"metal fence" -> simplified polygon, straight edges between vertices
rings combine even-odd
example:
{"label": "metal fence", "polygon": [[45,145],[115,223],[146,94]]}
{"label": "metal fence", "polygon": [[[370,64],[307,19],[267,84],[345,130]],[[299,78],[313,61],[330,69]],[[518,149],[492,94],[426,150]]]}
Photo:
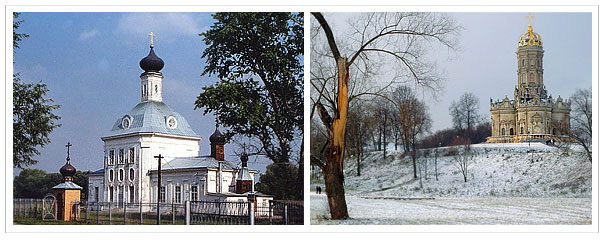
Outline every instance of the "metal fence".
{"label": "metal fence", "polygon": [[13,216],[18,217],[38,217],[42,218],[43,214],[44,200],[42,199],[31,199],[21,198],[13,199]]}
{"label": "metal fence", "polygon": [[[186,224],[203,225],[213,224],[224,225],[246,225],[250,224],[265,225],[304,225],[304,209],[302,204],[270,200],[268,206],[251,206],[250,202],[188,201],[184,203],[160,203],[160,224],[182,225]],[[81,201],[70,204],[77,210],[75,214],[76,220],[90,224],[109,225],[158,225],[158,208],[157,203],[126,203],[92,202]],[[13,199],[13,215],[21,217],[35,217],[44,218],[45,213],[44,206],[45,199]]]}
{"label": "metal fence", "polygon": [[[88,223],[110,225],[157,224],[158,220],[158,208],[157,203],[121,203],[99,202],[82,202],[74,203],[80,211],[79,216],[80,220]],[[186,216],[185,204],[169,203],[160,203],[160,224],[185,224],[185,214]]]}

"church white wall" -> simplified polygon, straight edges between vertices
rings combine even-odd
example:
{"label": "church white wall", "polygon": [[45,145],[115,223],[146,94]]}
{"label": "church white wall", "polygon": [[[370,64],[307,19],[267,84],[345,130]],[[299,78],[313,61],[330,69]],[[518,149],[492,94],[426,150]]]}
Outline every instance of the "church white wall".
{"label": "church white wall", "polygon": [[95,191],[97,187],[99,191],[98,196],[98,201],[101,202],[103,201],[104,193],[104,176],[102,175],[91,175],[90,177],[89,175],[88,199],[86,199],[90,202],[97,202],[95,195],[97,195]]}

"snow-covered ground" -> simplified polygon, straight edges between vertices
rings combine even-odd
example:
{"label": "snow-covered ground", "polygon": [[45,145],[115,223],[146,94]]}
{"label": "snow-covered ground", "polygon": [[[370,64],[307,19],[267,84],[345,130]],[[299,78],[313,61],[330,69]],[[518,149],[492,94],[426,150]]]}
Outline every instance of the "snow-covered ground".
{"label": "snow-covered ground", "polygon": [[[357,176],[356,160],[348,159],[345,163],[345,187],[349,211],[354,223],[422,223],[426,224],[441,223],[468,223],[481,224],[498,223],[515,224],[521,221],[526,224],[553,223],[589,223],[591,219],[592,173],[591,164],[578,148],[573,147],[569,150],[564,150],[538,143],[514,143],[512,144],[480,144],[472,145],[473,157],[469,162],[468,181],[464,182],[462,174],[456,166],[453,156],[443,156],[449,147],[440,148],[437,157],[437,181],[435,177],[434,150],[430,150],[430,156],[418,158],[417,164],[422,171],[422,180],[413,178],[413,171],[410,156],[403,157],[403,152],[391,150],[387,151],[387,158],[383,159],[383,152],[371,152],[366,154],[363,159],[361,175]],[[328,211],[324,196],[315,195],[311,198],[313,223],[333,222],[324,220]],[[395,200],[363,199],[367,196],[408,197],[433,197],[437,200],[399,201]],[[312,189],[321,184],[320,182],[312,184]],[[369,208],[377,205],[381,207],[375,210]],[[534,218],[524,218],[527,214]],[[525,209],[527,213],[519,212]]]}
{"label": "snow-covered ground", "polygon": [[515,197],[463,198],[438,198],[434,200],[398,200],[366,199],[354,196],[347,196],[347,204],[351,219],[343,220],[330,220],[326,195],[311,194],[311,224],[499,224],[516,225],[523,224],[527,225],[536,224],[591,224],[591,198],[525,198]]}

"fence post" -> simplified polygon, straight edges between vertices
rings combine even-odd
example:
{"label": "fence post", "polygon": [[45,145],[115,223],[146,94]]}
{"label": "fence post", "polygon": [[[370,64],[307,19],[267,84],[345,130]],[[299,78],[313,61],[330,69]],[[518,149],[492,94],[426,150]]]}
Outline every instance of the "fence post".
{"label": "fence post", "polygon": [[288,206],[289,205],[285,204],[284,213],[284,217],[285,225],[288,225]]}
{"label": "fence post", "polygon": [[89,205],[87,204],[89,204],[87,201],[86,206],[85,212],[86,210],[85,217],[85,222],[88,223],[88,211]]}
{"label": "fence post", "polygon": [[250,225],[254,225],[254,218],[255,220],[254,215],[255,217],[254,212],[254,203],[253,201],[249,201],[248,204],[248,211],[250,220],[249,223]]}
{"label": "fence post", "polygon": [[97,203],[97,207],[96,214],[97,224],[99,224],[99,211],[100,209],[98,199],[97,201],[96,205]]}
{"label": "fence post", "polygon": [[127,221],[127,204],[125,203],[123,204],[124,214],[124,225],[126,225]]}
{"label": "fence post", "polygon": [[175,205],[173,200],[172,205],[172,225],[176,224],[175,223]]}
{"label": "fence post", "polygon": [[191,215],[190,216],[191,210],[191,208],[190,204],[191,204],[189,200],[185,201],[185,225],[190,225],[190,221]]}
{"label": "fence post", "polygon": [[111,211],[111,204],[113,203],[109,202],[109,225],[111,225],[112,218]]}
{"label": "fence post", "polygon": [[143,220],[142,207],[143,206],[142,202],[139,202],[140,210],[140,222],[141,226],[143,224]]}

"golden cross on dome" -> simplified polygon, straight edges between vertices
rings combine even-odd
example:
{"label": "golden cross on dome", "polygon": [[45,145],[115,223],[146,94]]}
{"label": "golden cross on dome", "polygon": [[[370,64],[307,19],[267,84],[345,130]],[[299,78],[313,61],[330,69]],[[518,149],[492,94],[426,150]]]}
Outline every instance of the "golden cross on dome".
{"label": "golden cross on dome", "polygon": [[153,38],[154,36],[153,32],[149,32],[151,33],[147,35],[151,36],[150,37],[150,44],[151,42],[150,47],[153,48]]}
{"label": "golden cross on dome", "polygon": [[524,18],[527,18],[529,23],[529,26],[531,26],[531,22],[533,18],[535,18],[535,16],[534,16],[530,13],[528,13],[528,15]]}

